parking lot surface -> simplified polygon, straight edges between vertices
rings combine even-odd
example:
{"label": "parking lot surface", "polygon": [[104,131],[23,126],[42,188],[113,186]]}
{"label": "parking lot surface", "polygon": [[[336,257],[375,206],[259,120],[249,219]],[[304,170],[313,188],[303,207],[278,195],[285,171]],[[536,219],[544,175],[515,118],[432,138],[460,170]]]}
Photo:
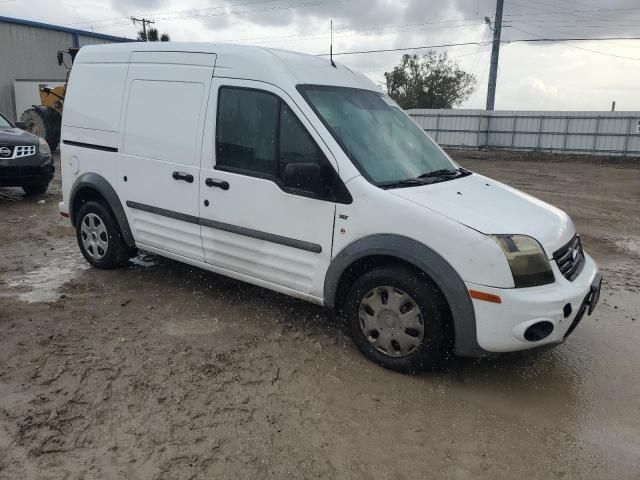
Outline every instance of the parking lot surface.
{"label": "parking lot surface", "polygon": [[321,308],[155,256],[140,254],[126,270],[102,271],[89,268],[76,246],[73,228],[58,215],[59,177],[44,197],[24,198],[21,190],[0,188],[0,479],[96,478],[161,479],[219,478],[490,479],[523,478],[638,479],[640,469],[640,165],[524,158],[513,155],[470,152],[454,154],[461,165],[526,191],[569,212],[587,248],[606,275],[601,301],[593,316],[586,318],[566,343],[550,351],[485,360],[455,359],[441,371],[406,376],[387,371],[365,360],[347,337],[344,326]]}

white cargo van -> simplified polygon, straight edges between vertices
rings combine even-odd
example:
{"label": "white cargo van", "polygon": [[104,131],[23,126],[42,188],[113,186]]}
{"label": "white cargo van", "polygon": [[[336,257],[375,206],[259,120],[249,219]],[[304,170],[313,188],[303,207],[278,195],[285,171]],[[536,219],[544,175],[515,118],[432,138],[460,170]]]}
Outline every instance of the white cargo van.
{"label": "white cargo van", "polygon": [[431,366],[450,353],[471,357],[562,343],[586,313],[591,313],[599,297],[601,278],[595,263],[584,251],[570,218],[562,211],[507,186],[458,166],[392,101],[362,74],[326,59],[284,51],[233,45],[163,43],[84,46],[77,55],[70,78],[63,119],[61,151],[63,194],[60,210],[76,228],[79,247],[89,263],[101,269],[122,266],[138,248],[335,309],[349,322],[355,344],[369,358],[389,368],[410,371]]}

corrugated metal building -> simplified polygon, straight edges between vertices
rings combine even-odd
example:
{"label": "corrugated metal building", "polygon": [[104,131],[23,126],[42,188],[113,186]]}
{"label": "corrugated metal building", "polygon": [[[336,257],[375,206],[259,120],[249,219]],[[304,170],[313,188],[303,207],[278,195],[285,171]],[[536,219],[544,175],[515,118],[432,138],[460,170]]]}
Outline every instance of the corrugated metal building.
{"label": "corrugated metal building", "polygon": [[42,82],[57,82],[64,81],[68,70],[63,66],[58,66],[56,56],[59,50],[66,50],[71,47],[80,47],[93,44],[134,41],[130,39],[26,20],[0,16],[0,111],[13,120],[17,120],[22,112],[16,112],[14,81],[19,80],[28,80]]}

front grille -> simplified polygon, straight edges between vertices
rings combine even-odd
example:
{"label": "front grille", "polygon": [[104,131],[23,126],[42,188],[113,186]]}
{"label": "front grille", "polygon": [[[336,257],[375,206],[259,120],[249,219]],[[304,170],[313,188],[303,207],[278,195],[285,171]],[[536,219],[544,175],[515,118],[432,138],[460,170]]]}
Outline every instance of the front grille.
{"label": "front grille", "polygon": [[17,158],[28,156],[35,155],[36,151],[36,147],[34,146],[16,146],[15,149],[14,153],[14,157]]}
{"label": "front grille", "polygon": [[576,234],[572,240],[556,252],[554,253],[553,258],[556,262],[563,276],[570,281],[574,281],[580,274],[585,264],[586,260],[581,242],[579,236]]}
{"label": "front grille", "polygon": [[36,146],[28,145],[0,145],[0,159],[13,159],[25,157],[35,155],[36,151]]}

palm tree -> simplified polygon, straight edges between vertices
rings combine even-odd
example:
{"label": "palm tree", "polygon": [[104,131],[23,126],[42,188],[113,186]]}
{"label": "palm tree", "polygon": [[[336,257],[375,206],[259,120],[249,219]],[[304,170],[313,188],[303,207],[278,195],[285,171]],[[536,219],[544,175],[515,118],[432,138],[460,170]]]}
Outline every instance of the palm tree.
{"label": "palm tree", "polygon": [[146,33],[146,36],[144,30],[139,30],[137,39],[142,41],[158,42],[156,41],[167,42],[171,40],[168,34],[164,33],[160,35],[156,28],[149,28]]}

